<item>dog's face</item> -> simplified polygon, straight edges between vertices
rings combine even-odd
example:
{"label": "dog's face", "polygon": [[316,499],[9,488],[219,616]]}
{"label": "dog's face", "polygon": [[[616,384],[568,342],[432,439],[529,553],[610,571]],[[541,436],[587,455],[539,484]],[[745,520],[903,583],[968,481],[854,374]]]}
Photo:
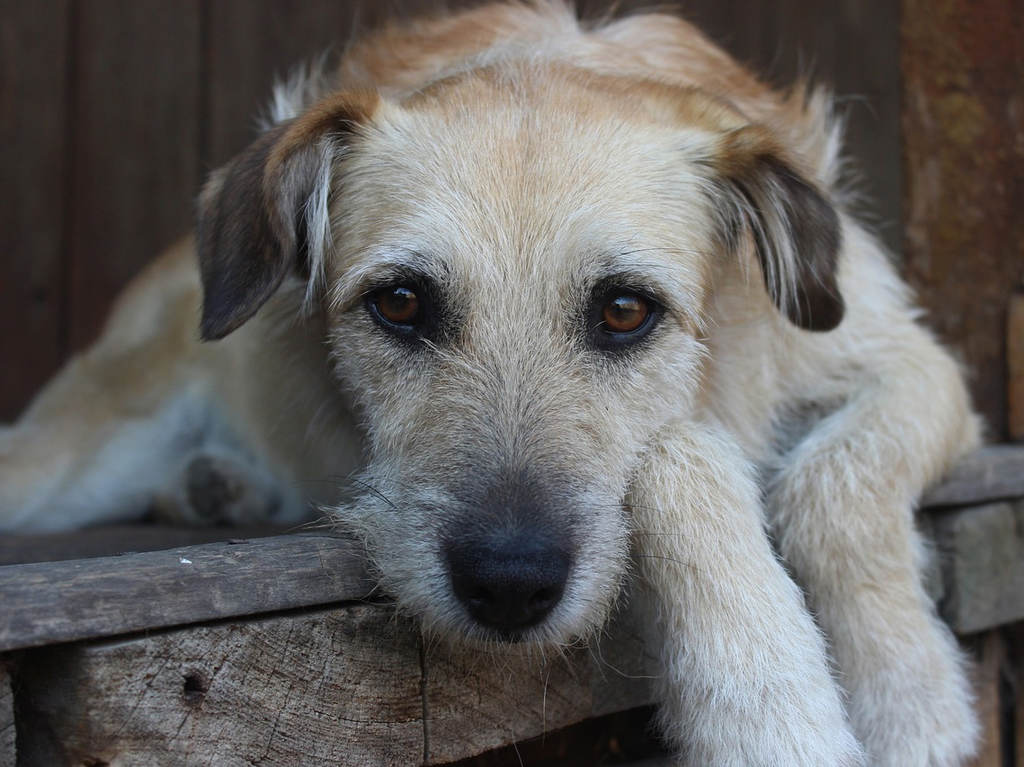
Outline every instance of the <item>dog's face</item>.
{"label": "dog's face", "polygon": [[706,350],[702,340],[716,283],[747,245],[761,265],[769,293],[793,321],[813,329],[833,326],[843,310],[834,290],[835,214],[814,188],[789,166],[764,132],[747,126],[737,113],[698,92],[536,65],[459,75],[396,103],[371,95],[334,97],[263,139],[212,182],[204,197],[200,236],[205,289],[204,333],[217,338],[247,319],[294,267],[299,254],[328,320],[330,350],[340,381],[355,397],[367,434],[366,493],[338,516],[362,536],[388,590],[436,631],[486,639],[566,641],[600,624],[612,603],[628,561],[629,513],[622,503],[642,455],[666,420],[693,417]]}

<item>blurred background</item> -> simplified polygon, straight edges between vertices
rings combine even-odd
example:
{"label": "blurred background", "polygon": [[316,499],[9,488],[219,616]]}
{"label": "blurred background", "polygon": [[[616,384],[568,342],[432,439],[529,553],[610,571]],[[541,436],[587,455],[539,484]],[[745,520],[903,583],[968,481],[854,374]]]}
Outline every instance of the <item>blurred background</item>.
{"label": "blurred background", "polygon": [[[11,421],[64,359],[94,339],[114,295],[149,259],[191,228],[196,193],[207,173],[253,139],[255,118],[266,105],[274,77],[385,19],[437,7],[437,0],[346,2],[339,0],[0,0],[0,417]],[[1024,403],[1018,402],[1011,430],[1007,320],[1012,296],[1024,283],[1024,0],[838,0],[814,4],[801,0],[685,0],[680,9],[730,51],[775,83],[785,86],[801,71],[833,86],[849,119],[849,150],[857,163],[864,199],[859,213],[873,223],[928,308],[928,320],[960,353],[971,369],[973,391],[996,439],[1024,435]],[[581,11],[592,14],[608,4],[586,1]],[[652,6],[627,0],[620,9]]]}

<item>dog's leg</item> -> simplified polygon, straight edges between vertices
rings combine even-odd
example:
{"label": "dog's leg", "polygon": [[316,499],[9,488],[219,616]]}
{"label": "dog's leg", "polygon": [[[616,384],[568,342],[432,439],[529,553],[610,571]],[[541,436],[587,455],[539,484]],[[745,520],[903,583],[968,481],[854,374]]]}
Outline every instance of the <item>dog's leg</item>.
{"label": "dog's leg", "polygon": [[695,424],[672,426],[651,450],[627,500],[634,514],[639,571],[651,594],[657,641],[662,648],[663,672],[660,678],[661,716],[666,735],[682,750],[687,763],[704,767],[837,767],[863,764],[862,752],[846,720],[838,689],[829,672],[824,641],[806,610],[800,593],[776,559],[764,530],[761,503],[751,467],[731,441],[716,429]]}
{"label": "dog's leg", "polygon": [[841,409],[825,418],[788,454],[767,498],[781,554],[807,592],[809,603],[827,636],[849,697],[847,712],[874,765],[881,767],[943,767],[959,765],[973,752],[977,728],[970,691],[953,635],[937,618],[919,579],[922,546],[914,529],[912,506],[926,483],[934,480],[956,454],[977,439],[977,427],[955,366],[929,339],[919,339],[903,348],[898,358],[878,356],[874,367],[879,383],[861,391]]}

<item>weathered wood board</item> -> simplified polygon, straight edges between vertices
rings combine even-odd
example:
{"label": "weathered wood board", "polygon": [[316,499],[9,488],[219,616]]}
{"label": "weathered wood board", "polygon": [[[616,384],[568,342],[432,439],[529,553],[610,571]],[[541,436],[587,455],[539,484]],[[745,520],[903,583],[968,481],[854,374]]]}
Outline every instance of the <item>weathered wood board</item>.
{"label": "weathered wood board", "polygon": [[41,649],[22,659],[20,682],[36,731],[48,733],[53,742],[29,744],[20,757],[39,765],[37,754],[60,753],[69,765],[96,764],[243,767],[254,765],[406,765],[420,763],[424,754],[418,634],[381,606],[353,606],[304,614],[176,630],[140,639]]}
{"label": "weathered wood board", "polygon": [[969,634],[1024,619],[1024,500],[1013,503],[995,503],[937,516],[932,520],[942,562],[943,594],[940,603],[940,612],[958,634]]}
{"label": "weathered wood board", "polygon": [[19,535],[0,535],[0,566],[113,556],[150,551],[157,551],[201,544],[243,540],[296,533],[296,527],[264,524],[224,527],[186,527],[145,523],[108,525],[59,533],[47,533]]}
{"label": "weathered wood board", "polygon": [[359,546],[347,538],[296,535],[205,545],[113,557],[0,567],[0,600],[6,609],[0,615],[0,651],[51,643],[122,634],[196,622],[361,599],[371,596],[375,582],[367,577]]}
{"label": "weathered wood board", "polygon": [[461,648],[454,652],[443,647],[424,649],[427,765],[442,764],[572,725],[589,718],[651,704],[650,680],[657,664],[642,639],[638,612],[626,601],[600,640],[561,653],[528,647],[499,652]]}
{"label": "weathered wood board", "polygon": [[[351,605],[299,614],[179,629],[133,639],[35,649],[20,656],[20,694],[37,735],[22,748],[21,757],[28,765],[56,759],[59,764],[262,765],[382,765],[441,764],[605,713],[648,703],[647,658],[635,636],[628,613],[615,624],[623,637],[602,645],[604,655],[586,646],[542,660],[526,650],[474,651],[434,645],[427,651],[414,624],[395,616],[390,605]],[[611,679],[609,669],[619,665],[644,668],[644,673]],[[615,648],[631,648],[639,654],[619,656]]]}
{"label": "weathered wood board", "polygon": [[949,473],[941,483],[927,492],[922,499],[921,506],[930,508],[939,507],[972,505],[997,500],[1012,499],[1024,497],[1024,445],[1003,444],[986,446],[965,456]]}

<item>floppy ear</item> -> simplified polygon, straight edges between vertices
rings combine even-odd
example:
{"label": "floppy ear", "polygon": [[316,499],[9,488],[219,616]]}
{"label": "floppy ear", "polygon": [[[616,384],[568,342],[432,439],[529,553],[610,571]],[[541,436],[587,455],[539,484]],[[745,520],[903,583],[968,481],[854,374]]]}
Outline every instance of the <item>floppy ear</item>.
{"label": "floppy ear", "polygon": [[213,174],[200,196],[197,239],[203,295],[200,331],[204,341],[222,338],[246,322],[274,294],[288,273],[308,271],[308,250],[322,246],[328,235],[329,220],[327,208],[333,162],[356,126],[370,118],[379,100],[375,93],[338,94],[319,102],[302,115],[263,134],[228,165]]}
{"label": "floppy ear", "polygon": [[827,331],[838,327],[846,309],[838,287],[838,259],[841,242],[840,221],[834,208],[814,183],[799,173],[774,144],[767,132],[756,126],[747,126],[725,133],[714,165],[719,175],[718,184],[728,200],[724,212],[724,241],[735,250],[743,230],[751,231],[767,291],[778,309],[796,325],[806,330]]}

